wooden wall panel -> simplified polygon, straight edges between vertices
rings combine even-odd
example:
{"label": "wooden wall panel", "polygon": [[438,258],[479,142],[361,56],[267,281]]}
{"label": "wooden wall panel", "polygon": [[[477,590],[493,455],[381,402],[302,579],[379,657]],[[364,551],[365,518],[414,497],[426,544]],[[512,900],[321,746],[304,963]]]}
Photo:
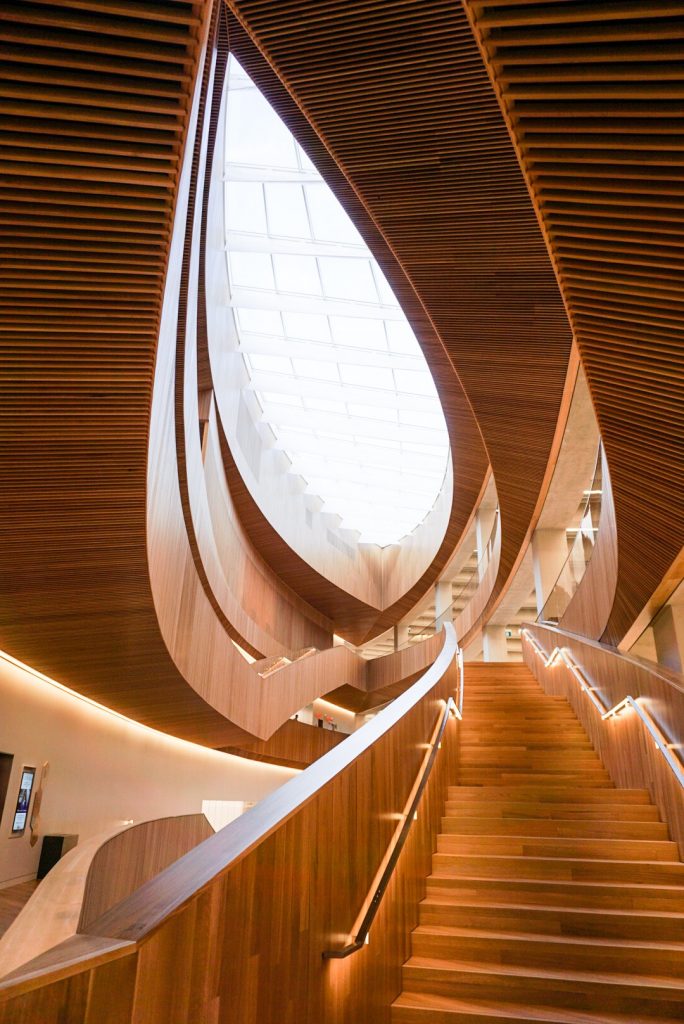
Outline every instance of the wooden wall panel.
{"label": "wooden wall panel", "polygon": [[[266,1024],[355,1024],[360,1020],[389,1024],[390,1003],[401,988],[401,965],[408,955],[410,930],[415,926],[422,880],[428,872],[448,783],[455,768],[457,722],[450,719],[420,810],[371,933],[370,945],[344,962],[323,962],[322,950],[345,942],[409,793],[447,696],[456,692],[455,643],[450,639],[435,665],[415,687],[348,740],[90,926],[100,938],[78,937],[103,944],[100,959],[137,956],[132,1019],[146,1024],[230,1020]],[[63,993],[64,976],[97,978],[102,969],[75,940],[28,966],[22,976],[0,985],[0,1022],[7,1024],[9,1008],[27,1024],[38,1024],[42,1001],[55,994],[71,1024],[84,1020],[77,998]],[[112,998],[123,1002],[131,992],[122,985]]]}
{"label": "wooden wall panel", "polygon": [[684,34],[684,4],[627,0],[618,7],[609,0],[557,5],[528,0],[513,5],[497,0],[463,0],[510,128],[553,258],[592,395],[611,474],[618,544],[616,599],[602,639],[616,645],[654,593],[684,544],[681,496],[684,491],[684,372],[682,358],[682,170],[679,145],[684,122],[681,99],[684,77],[680,51]]}
{"label": "wooden wall panel", "polygon": [[[524,659],[547,692],[567,696],[603,762],[617,785],[624,788],[647,788],[670,826],[672,837],[684,852],[684,792],[633,711],[628,711],[604,722],[568,668],[558,660],[549,668],[536,656],[530,643],[523,641]],[[655,719],[675,750],[682,751],[684,742],[684,678],[659,666],[554,628],[535,624],[527,627],[549,655],[557,645],[567,649],[587,680],[598,689],[606,707],[613,707],[628,695],[640,700]]]}
{"label": "wooden wall panel", "polygon": [[602,491],[598,530],[589,563],[577,589],[559,622],[559,627],[569,632],[579,634],[590,639],[599,640],[605,629],[614,603],[617,580],[617,569],[618,555],[614,505],[607,461],[602,449],[601,458],[602,462],[601,483]]}
{"label": "wooden wall panel", "polygon": [[0,940],[0,978],[86,928],[89,922],[119,901],[182,855],[212,834],[213,830],[203,814],[158,819],[123,828],[117,832],[100,834],[79,844],[54,866]]}
{"label": "wooden wall panel", "polygon": [[346,734],[328,729],[320,728],[296,721],[288,720],[266,741],[257,741],[243,747],[228,747],[223,750],[231,754],[300,769],[309,765],[346,739]]}

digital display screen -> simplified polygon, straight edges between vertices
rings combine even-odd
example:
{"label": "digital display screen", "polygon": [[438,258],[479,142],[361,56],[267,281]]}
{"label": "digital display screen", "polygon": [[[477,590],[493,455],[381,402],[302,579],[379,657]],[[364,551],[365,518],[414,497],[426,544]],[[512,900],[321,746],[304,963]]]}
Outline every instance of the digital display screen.
{"label": "digital display screen", "polygon": [[12,830],[13,835],[20,834],[24,832],[26,825],[36,769],[29,767],[23,767],[19,792],[13,821]]}

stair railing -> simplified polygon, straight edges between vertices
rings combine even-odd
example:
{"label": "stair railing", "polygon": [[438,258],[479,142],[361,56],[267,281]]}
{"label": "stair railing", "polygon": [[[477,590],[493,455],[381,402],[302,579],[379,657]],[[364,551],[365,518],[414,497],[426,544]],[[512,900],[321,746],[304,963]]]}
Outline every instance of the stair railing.
{"label": "stair railing", "polygon": [[680,786],[684,789],[684,766],[674,752],[675,745],[668,740],[655,720],[639,701],[629,694],[612,707],[608,707],[604,702],[597,687],[591,685],[568,649],[557,645],[548,655],[539,642],[526,627],[520,631],[523,639],[529,643],[537,657],[543,661],[545,667],[549,668],[561,662],[568,668],[578,683],[582,691],[589,699],[604,721],[616,717],[621,713],[630,709],[635,711],[644,727],[654,741],[656,749],[661,753]]}
{"label": "stair railing", "polygon": [[413,821],[417,819],[419,805],[437,755],[450,714],[456,719],[462,720],[464,681],[463,650],[457,645],[458,685],[456,702],[451,696],[444,703],[444,707],[438,718],[424,758],[391,841],[371,885],[370,890],[352,929],[353,941],[340,949],[325,950],[322,955],[324,959],[343,959],[360,950],[369,940],[369,932],[410,831]]}

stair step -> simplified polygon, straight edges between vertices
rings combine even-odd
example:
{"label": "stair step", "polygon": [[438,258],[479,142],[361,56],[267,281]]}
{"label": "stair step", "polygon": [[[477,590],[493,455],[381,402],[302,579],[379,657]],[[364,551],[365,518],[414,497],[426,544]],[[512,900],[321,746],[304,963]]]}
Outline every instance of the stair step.
{"label": "stair step", "polygon": [[[559,1007],[528,1007],[513,1003],[499,1003],[488,1000],[468,1001],[451,997],[422,993],[402,993],[393,1005],[391,1017],[393,1024],[506,1024],[511,1021],[516,1021],[520,1024],[654,1024],[653,1017],[618,1014],[595,1013]],[[677,1018],[659,1018],[661,1024],[678,1024]]]}
{"label": "stair step", "polygon": [[586,882],[625,882],[629,884],[643,883],[649,885],[684,885],[684,866],[681,862],[608,860],[574,857],[490,856],[484,857],[479,854],[437,853],[433,854],[433,872],[440,875],[481,876],[495,878],[547,879]]}
{"label": "stair step", "polygon": [[542,749],[533,749],[525,747],[513,748],[504,748],[467,746],[461,748],[459,754],[459,764],[464,765],[480,765],[498,767],[505,769],[521,766],[566,773],[570,770],[595,769],[605,772],[594,750],[574,750],[562,747]]}
{"label": "stair step", "polygon": [[[501,836],[508,835],[527,836],[585,837],[589,834],[594,838],[623,838],[643,840],[668,840],[668,829],[664,823],[655,821],[616,821],[595,819],[589,822],[582,820],[569,820],[557,818],[529,818],[477,817],[454,814],[441,818],[441,829],[443,833],[464,834],[486,836]],[[482,807],[482,812],[490,809]]]}
{"label": "stair step", "polygon": [[627,965],[641,973],[681,979],[684,968],[684,943],[585,936],[578,937],[496,930],[421,924],[412,932],[412,955],[449,960],[453,959],[495,962],[547,968],[558,968],[602,972],[619,972]]}
{"label": "stair step", "polygon": [[421,992],[450,997],[456,994],[463,999],[494,999],[531,1005],[551,1005],[586,1011],[604,1011],[635,1014],[658,1014],[676,1018],[684,1013],[684,981],[653,976],[614,973],[597,976],[589,972],[535,968],[485,962],[479,963],[411,957],[403,969],[403,984],[405,992]]}
{"label": "stair step", "polygon": [[556,802],[501,800],[497,801],[489,799],[480,801],[468,800],[449,800],[446,804],[446,816],[472,817],[477,818],[482,817],[485,811],[489,818],[497,817],[507,821],[522,819],[554,819],[570,821],[604,821],[660,822],[658,808],[650,804],[620,804],[606,798],[605,803],[577,804]]}
{"label": "stair step", "polygon": [[419,905],[420,923],[472,928],[565,936],[590,936],[607,938],[660,940],[684,943],[684,914],[669,912],[627,911],[592,907],[532,906],[497,900],[485,905],[457,896],[440,896],[428,895]]}
{"label": "stair step", "polygon": [[476,854],[483,858],[491,854],[502,856],[565,858],[591,858],[626,861],[677,861],[678,849],[676,842],[621,839],[570,838],[539,836],[495,836],[474,836],[459,834],[440,834],[437,839],[437,853]]}
{"label": "stair step", "polygon": [[650,798],[647,790],[639,790],[621,789],[606,787],[605,791],[580,792],[575,785],[538,786],[533,783],[524,785],[494,786],[448,786],[448,799],[469,800],[502,800],[510,798],[516,800],[532,800],[542,802],[556,802],[585,804],[590,803],[605,803],[611,805],[615,803],[642,804],[650,804]]}
{"label": "stair step", "polygon": [[492,878],[433,874],[428,877],[426,884],[427,896],[455,895],[470,902],[513,902],[531,905],[582,906],[623,910],[642,910],[684,913],[684,885],[657,885],[602,882],[582,882],[548,879]]}
{"label": "stair step", "polygon": [[461,751],[472,749],[495,749],[499,750],[506,746],[510,749],[545,749],[564,750],[568,749],[593,751],[593,747],[585,734],[578,733],[571,736],[564,735],[562,740],[559,739],[557,730],[545,727],[532,731],[526,728],[524,736],[519,743],[512,745],[510,731],[498,730],[495,736],[491,731],[487,736],[483,736],[480,730],[461,730],[459,746]]}
{"label": "stair step", "polygon": [[587,786],[593,788],[610,787],[612,784],[606,771],[599,769],[593,769],[565,774],[559,772],[539,771],[535,772],[529,769],[496,769],[479,766],[481,767],[460,767],[457,775],[464,785],[477,785],[490,786],[500,783],[501,785],[532,784],[542,785],[547,784],[555,786],[566,783],[578,787]]}

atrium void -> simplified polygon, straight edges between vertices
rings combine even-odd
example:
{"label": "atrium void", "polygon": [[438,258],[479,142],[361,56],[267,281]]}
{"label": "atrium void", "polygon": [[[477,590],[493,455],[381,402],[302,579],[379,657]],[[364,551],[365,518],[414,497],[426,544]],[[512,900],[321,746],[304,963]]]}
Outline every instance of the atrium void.
{"label": "atrium void", "polygon": [[225,165],[226,246],[231,306],[249,382],[278,446],[287,454],[293,471],[307,481],[307,491],[321,498],[324,512],[340,515],[343,528],[359,531],[359,541],[384,545],[398,542],[421,522],[433,506],[443,484],[449,456],[449,437],[434,382],[418,343],[382,271],[343,208],[296,140],[233,56],[229,65]]}

